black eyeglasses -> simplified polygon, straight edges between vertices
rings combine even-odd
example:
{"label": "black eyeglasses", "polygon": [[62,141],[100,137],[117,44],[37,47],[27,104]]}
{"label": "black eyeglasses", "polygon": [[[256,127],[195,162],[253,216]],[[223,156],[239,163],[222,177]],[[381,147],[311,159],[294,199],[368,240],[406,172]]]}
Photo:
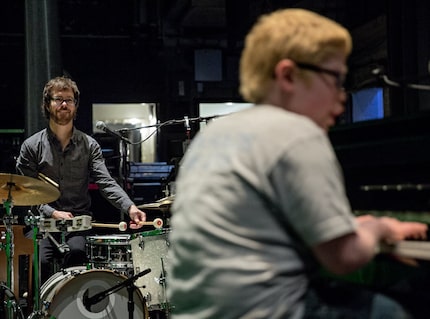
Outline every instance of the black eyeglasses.
{"label": "black eyeglasses", "polygon": [[316,65],[304,63],[296,62],[296,64],[299,68],[308,70],[313,71],[319,73],[323,73],[328,74],[334,77],[335,79],[335,85],[338,89],[342,89],[346,78],[346,75],[340,72],[323,68]]}
{"label": "black eyeglasses", "polygon": [[55,106],[59,106],[64,103],[65,101],[67,105],[71,106],[75,105],[76,101],[77,100],[69,98],[65,99],[59,97],[55,97],[50,99],[57,105]]}

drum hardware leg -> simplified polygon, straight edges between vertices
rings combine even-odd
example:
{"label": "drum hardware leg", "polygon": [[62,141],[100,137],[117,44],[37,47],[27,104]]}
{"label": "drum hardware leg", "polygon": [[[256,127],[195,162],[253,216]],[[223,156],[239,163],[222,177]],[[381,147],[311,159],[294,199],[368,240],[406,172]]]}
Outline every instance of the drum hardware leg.
{"label": "drum hardware leg", "polygon": [[[8,199],[3,202],[3,207],[5,208],[6,214],[3,220],[5,227],[5,237],[6,241],[5,245],[6,257],[6,266],[7,274],[6,287],[13,290],[13,267],[14,245],[14,237],[13,233],[12,226],[14,219],[11,212],[13,206],[12,201],[11,190],[12,184],[8,183],[7,184],[9,187],[8,195]],[[6,308],[7,318],[13,319],[12,308],[14,307],[13,300],[9,299],[6,304]]]}
{"label": "drum hardware leg", "polygon": [[168,318],[170,313],[170,307],[169,303],[167,299],[167,294],[166,275],[166,271],[164,262],[164,258],[160,258],[161,262],[161,275],[159,279],[159,283],[162,285],[164,298],[165,298],[164,311],[166,318]]}
{"label": "drum hardware leg", "polygon": [[134,309],[134,303],[133,296],[135,287],[133,283],[132,282],[127,285],[128,297],[128,303],[127,301],[128,309],[129,319],[133,319]]}
{"label": "drum hardware leg", "polygon": [[46,237],[49,238],[61,254],[63,254],[70,251],[70,248],[66,242],[66,234],[68,226],[67,221],[69,220],[61,220],[57,223],[57,227],[61,234],[60,233],[61,239],[61,243],[60,243],[48,232],[46,232]]}
{"label": "drum hardware leg", "polygon": [[[144,270],[136,275],[127,279],[120,283],[112,287],[98,293],[93,296],[88,297],[88,292],[84,293],[83,303],[86,309],[91,312],[91,307],[104,299],[111,294],[127,286],[129,293],[129,302],[128,304],[129,318],[133,318],[134,305],[133,296],[133,291],[135,288],[134,283],[138,278],[147,274],[152,270],[148,268],[149,269]],[[131,289],[131,294],[130,292]]]}
{"label": "drum hardware leg", "polygon": [[70,248],[65,241],[65,237],[63,232],[61,238],[61,243],[58,243],[58,242],[50,233],[46,233],[47,236],[56,247],[61,254],[63,254],[70,251]]}
{"label": "drum hardware leg", "polygon": [[40,269],[39,246],[39,241],[43,238],[43,234],[40,233],[39,228],[40,220],[40,216],[35,216],[30,210],[25,220],[26,225],[30,225],[32,227],[33,235],[33,249],[34,247],[33,256],[33,270],[34,276],[33,280],[34,286],[34,293],[33,297],[34,299],[33,306],[33,310],[27,319],[43,319],[44,317],[43,312],[41,311],[40,288],[40,282],[41,274]]}

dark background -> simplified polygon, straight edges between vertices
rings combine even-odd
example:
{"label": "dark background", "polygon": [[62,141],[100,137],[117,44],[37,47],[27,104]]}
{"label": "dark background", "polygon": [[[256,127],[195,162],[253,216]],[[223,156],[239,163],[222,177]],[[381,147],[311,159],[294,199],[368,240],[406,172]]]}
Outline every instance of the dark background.
{"label": "dark background", "polygon": [[[370,72],[378,66],[391,78],[401,81],[425,84],[429,83],[430,25],[430,3],[426,1],[369,1],[328,0],[322,1],[236,0],[39,0],[58,9],[29,28],[41,27],[47,22],[58,24],[59,40],[50,42],[58,51],[61,70],[77,82],[81,92],[81,102],[76,123],[77,127],[92,134],[91,103],[155,102],[158,106],[158,119],[162,121],[198,116],[198,102],[241,101],[238,91],[238,64],[244,36],[259,15],[281,8],[300,7],[316,11],[341,23],[351,31],[354,41],[354,50],[348,62],[350,71],[345,88],[351,92],[361,87],[381,85]],[[337,126],[331,130],[330,136],[345,173],[347,188],[354,209],[403,210],[426,211],[429,207],[427,185],[430,181],[429,171],[430,105],[428,92],[384,87],[385,119],[352,124],[348,110]],[[0,161],[0,167],[4,172],[13,170],[14,159],[22,140],[31,133],[26,124],[34,116],[27,109],[39,109],[39,97],[44,86],[33,88],[36,84],[28,79],[29,69],[38,66],[38,47],[26,44],[29,25],[25,23],[32,0],[2,0],[0,14]],[[196,76],[195,52],[204,49],[221,51],[221,80],[199,81]],[[169,163],[182,155],[178,142],[185,140],[183,125],[167,127],[161,131],[157,160]],[[362,185],[404,185],[402,190],[364,191]],[[35,65],[28,65],[28,56],[35,57]],[[193,125],[192,136],[197,132],[197,127]],[[31,86],[36,93],[29,94]]]}

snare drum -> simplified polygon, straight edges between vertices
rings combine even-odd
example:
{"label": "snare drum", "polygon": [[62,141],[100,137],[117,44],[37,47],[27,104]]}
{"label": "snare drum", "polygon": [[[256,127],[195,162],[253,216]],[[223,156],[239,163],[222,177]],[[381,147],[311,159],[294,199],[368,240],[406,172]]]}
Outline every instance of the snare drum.
{"label": "snare drum", "polygon": [[[41,287],[41,293],[42,309],[45,313],[45,316],[50,318],[71,319],[81,318],[90,319],[121,318],[128,318],[128,292],[126,288],[116,290],[94,305],[87,305],[84,301],[85,299],[115,286],[128,278],[110,270],[88,270],[84,267],[71,267],[55,274],[48,279]],[[133,318],[140,319],[148,318],[148,314],[143,297],[139,289],[135,289],[133,293],[134,309]]]}
{"label": "snare drum", "polygon": [[126,275],[131,275],[133,271],[133,265],[130,241],[130,235],[125,234],[123,235],[114,235],[92,236],[87,236],[87,255],[91,268],[100,269],[106,269],[115,270]]}
{"label": "snare drum", "polygon": [[140,233],[131,240],[132,255],[135,274],[149,268],[152,269],[150,273],[137,279],[135,283],[140,289],[146,301],[146,304],[149,311],[156,310],[170,310],[170,306],[167,299],[166,288],[166,282],[169,264],[167,256],[169,246],[168,233],[171,231],[167,229],[159,229]]}

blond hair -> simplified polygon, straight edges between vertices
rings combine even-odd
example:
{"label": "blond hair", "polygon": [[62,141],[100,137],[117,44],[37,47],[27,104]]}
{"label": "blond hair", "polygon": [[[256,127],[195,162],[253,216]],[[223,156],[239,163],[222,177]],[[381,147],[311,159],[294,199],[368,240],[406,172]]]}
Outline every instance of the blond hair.
{"label": "blond hair", "polygon": [[240,62],[240,92],[244,99],[253,103],[260,103],[264,98],[273,79],[274,68],[279,61],[285,58],[304,63],[318,64],[338,53],[348,56],[352,48],[352,41],[349,32],[343,27],[334,21],[313,12],[302,9],[282,9],[260,17],[246,37],[245,43]]}

